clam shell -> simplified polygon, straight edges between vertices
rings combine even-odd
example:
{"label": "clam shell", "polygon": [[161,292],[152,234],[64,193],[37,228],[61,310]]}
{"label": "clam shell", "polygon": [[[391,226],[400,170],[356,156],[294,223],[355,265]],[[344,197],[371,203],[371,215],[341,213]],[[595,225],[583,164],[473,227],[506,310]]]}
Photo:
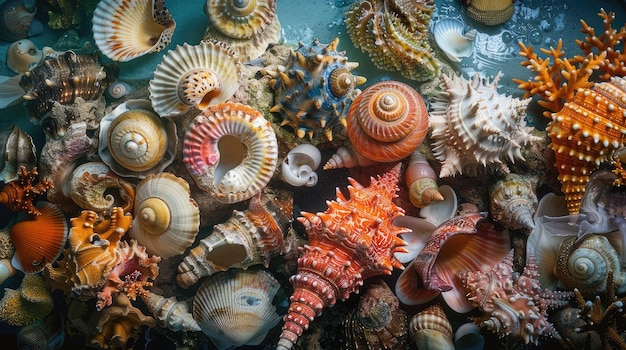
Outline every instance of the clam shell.
{"label": "clam shell", "polygon": [[170,43],[176,24],[170,12],[165,7],[163,0],[101,0],[93,13],[93,30],[94,40],[99,49],[109,58],[116,61],[128,61],[146,54],[163,50]]}
{"label": "clam shell", "polygon": [[191,107],[196,107],[201,110],[205,109],[208,105],[223,102],[230,98],[239,87],[241,77],[239,61],[234,51],[226,43],[213,40],[205,40],[197,45],[190,45],[186,43],[171,50],[163,57],[162,62],[158,65],[153,77],[150,81],[149,91],[153,109],[162,117],[182,115]]}
{"label": "clam shell", "polygon": [[198,291],[195,297],[193,307],[193,315],[204,333],[208,336],[219,349],[226,349],[233,346],[256,345],[263,341],[268,331],[276,325],[281,320],[272,301],[280,286],[279,282],[267,272],[260,270],[230,270],[207,278]]}
{"label": "clam shell", "polygon": [[477,34],[475,29],[465,32],[463,23],[457,19],[451,18],[445,18],[438,21],[433,25],[432,32],[436,42],[439,47],[452,62],[460,62],[462,58],[471,56],[473,49],[473,41]]}

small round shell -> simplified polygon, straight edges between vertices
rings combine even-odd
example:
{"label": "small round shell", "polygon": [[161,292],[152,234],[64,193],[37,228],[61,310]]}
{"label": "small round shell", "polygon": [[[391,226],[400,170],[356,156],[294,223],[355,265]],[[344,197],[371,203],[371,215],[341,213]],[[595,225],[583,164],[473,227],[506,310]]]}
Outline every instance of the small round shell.
{"label": "small round shell", "polygon": [[170,12],[165,7],[163,0],[101,0],[93,13],[93,30],[94,40],[99,49],[109,58],[116,61],[128,61],[146,54],[163,50],[170,43],[176,24]]}
{"label": "small round shell", "polygon": [[316,147],[311,144],[301,144],[290,150],[286,157],[283,160],[281,169],[283,178],[286,182],[293,186],[301,186],[305,185],[311,187],[316,185],[318,181],[318,176],[314,171],[319,167],[321,160],[321,154],[317,147]]}
{"label": "small round shell", "polygon": [[149,175],[137,185],[136,191],[133,223],[129,231],[130,237],[137,240],[139,244],[145,247],[147,252],[165,258],[181,254],[194,242],[199,230],[200,220],[199,209],[196,203],[190,196],[189,184],[184,180],[170,173],[163,173],[156,175]]}
{"label": "small round shell", "polygon": [[31,40],[23,39],[15,42],[10,45],[7,51],[7,56],[6,61],[7,67],[16,73],[23,73],[29,70],[30,66],[41,61],[43,54]]}
{"label": "small round shell", "polygon": [[192,121],[185,136],[183,148],[183,161],[200,188],[214,195],[220,201],[228,203],[239,202],[250,198],[264,188],[272,177],[277,164],[278,150],[276,136],[270,124],[259,111],[243,104],[232,102],[226,102],[216,105],[211,105]]}
{"label": "small round shell", "polygon": [[439,47],[452,62],[460,62],[462,58],[471,56],[473,49],[473,42],[478,32],[474,29],[464,32],[464,24],[459,20],[452,18],[445,18],[436,22],[433,26],[432,32],[436,42]]}
{"label": "small round shell", "polygon": [[205,109],[208,105],[223,102],[230,98],[239,87],[241,77],[239,61],[234,51],[226,43],[212,40],[205,40],[196,45],[183,44],[168,52],[158,66],[150,83],[149,90],[153,108],[161,117],[182,115],[191,107],[195,107],[201,110]]}

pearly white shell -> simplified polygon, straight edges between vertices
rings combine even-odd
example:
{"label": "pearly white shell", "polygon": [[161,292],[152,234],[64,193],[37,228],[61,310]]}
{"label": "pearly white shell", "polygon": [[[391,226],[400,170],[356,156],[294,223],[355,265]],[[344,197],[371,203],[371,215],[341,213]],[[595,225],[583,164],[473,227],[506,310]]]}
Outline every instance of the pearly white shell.
{"label": "pearly white shell", "polygon": [[296,187],[305,185],[309,187],[315,186],[318,181],[318,175],[314,172],[319,166],[321,162],[321,154],[318,148],[310,144],[302,144],[291,149],[287,156],[283,159],[281,168],[283,179],[291,185]]}
{"label": "pearly white shell", "polygon": [[464,24],[459,20],[452,18],[444,18],[434,23],[432,30],[433,35],[438,46],[452,62],[460,62],[462,58],[471,56],[473,49],[473,42],[478,32],[474,29],[464,32]]}
{"label": "pearly white shell", "polygon": [[438,226],[455,216],[458,206],[458,202],[456,194],[452,187],[447,185],[439,186],[439,191],[445,200],[434,202],[419,210],[419,216],[427,220],[436,226]]}

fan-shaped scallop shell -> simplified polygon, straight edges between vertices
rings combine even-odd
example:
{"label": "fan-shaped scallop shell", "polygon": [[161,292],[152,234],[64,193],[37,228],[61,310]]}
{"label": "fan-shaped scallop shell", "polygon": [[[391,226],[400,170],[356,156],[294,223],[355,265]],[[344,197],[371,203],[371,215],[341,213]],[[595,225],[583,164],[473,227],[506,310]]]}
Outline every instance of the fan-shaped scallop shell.
{"label": "fan-shaped scallop shell", "polygon": [[200,220],[199,209],[194,199],[190,197],[189,185],[185,180],[170,173],[163,172],[157,175],[149,175],[137,185],[136,191],[133,223],[129,231],[129,236],[145,247],[147,252],[165,258],[181,254],[194,242],[199,230]]}
{"label": "fan-shaped scallop shell", "polygon": [[201,110],[205,109],[208,105],[223,102],[230,98],[238,88],[241,77],[239,60],[234,51],[226,43],[213,40],[205,40],[196,45],[190,45],[186,43],[167,53],[157,67],[149,87],[153,109],[162,117],[180,115],[186,112],[190,107],[195,107]]}
{"label": "fan-shaped scallop shell", "polygon": [[183,150],[183,161],[200,188],[213,195],[220,201],[228,203],[239,202],[250,198],[264,188],[272,177],[277,164],[278,150],[276,136],[270,124],[260,112],[251,107],[236,102],[226,102],[216,105],[211,105],[193,120],[185,135]]}
{"label": "fan-shaped scallop shell", "polygon": [[512,17],[515,10],[513,3],[516,0],[467,0],[467,8],[466,10],[469,16],[477,21],[481,22],[488,25],[496,25],[505,22]]}
{"label": "fan-shaped scallop shell", "polygon": [[265,337],[268,331],[281,320],[272,302],[280,286],[279,282],[267,272],[260,270],[230,270],[207,278],[196,294],[193,306],[193,315],[204,333],[221,349],[245,345],[258,345]]}
{"label": "fan-shaped scallop shell", "polygon": [[149,100],[129,100],[117,107],[103,118],[100,124],[100,133],[98,149],[99,154],[103,161],[116,173],[123,176],[130,176],[142,178],[149,174],[158,173],[174,161],[177,139],[175,123],[167,118],[161,118],[152,110]]}
{"label": "fan-shaped scallop shell", "polygon": [[93,13],[93,30],[94,40],[99,49],[109,58],[116,61],[128,61],[146,54],[163,50],[171,41],[176,24],[170,12],[165,8],[164,0],[101,0]]}
{"label": "fan-shaped scallop shell", "polygon": [[424,101],[417,91],[408,85],[397,81],[382,81],[372,85],[357,96],[351,106],[347,116],[347,126],[349,139],[357,151],[366,157],[381,162],[389,162],[401,160],[411,154],[423,141],[428,131],[428,113]]}

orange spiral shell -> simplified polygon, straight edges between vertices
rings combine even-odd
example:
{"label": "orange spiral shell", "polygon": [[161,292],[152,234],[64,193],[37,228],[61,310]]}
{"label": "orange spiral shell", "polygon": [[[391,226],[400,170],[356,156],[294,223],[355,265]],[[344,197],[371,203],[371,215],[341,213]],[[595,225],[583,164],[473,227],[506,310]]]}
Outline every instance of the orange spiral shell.
{"label": "orange spiral shell", "polygon": [[397,81],[384,81],[373,84],[362,92],[353,102],[347,115],[347,128],[349,138],[356,150],[366,157],[375,161],[386,162],[398,161],[406,157],[422,143],[428,131],[428,114],[424,101],[417,91],[408,85]]}

